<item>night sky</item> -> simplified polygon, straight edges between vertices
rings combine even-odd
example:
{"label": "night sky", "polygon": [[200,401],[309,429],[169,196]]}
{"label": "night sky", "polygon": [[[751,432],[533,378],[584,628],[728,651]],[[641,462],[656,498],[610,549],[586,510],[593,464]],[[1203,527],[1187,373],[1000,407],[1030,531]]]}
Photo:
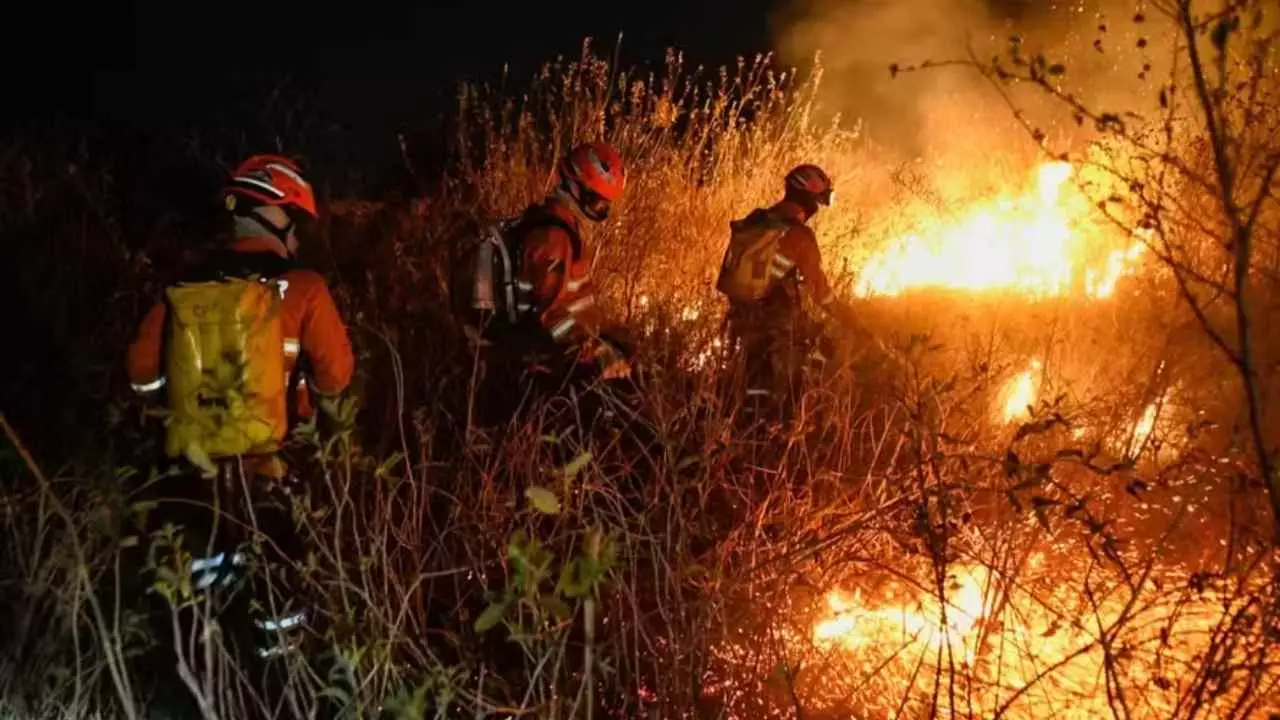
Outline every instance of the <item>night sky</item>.
{"label": "night sky", "polygon": [[[71,11],[68,6],[34,9],[34,21],[5,28],[4,51],[9,68],[24,68],[8,81],[9,110],[4,118],[28,133],[69,126],[98,133],[129,133],[150,137],[240,130],[251,144],[271,131],[263,126],[263,109],[271,102],[306,109],[306,120],[331,143],[350,149],[355,163],[373,167],[394,161],[396,131],[422,131],[451,106],[458,78],[495,78],[506,61],[520,80],[557,54],[576,55],[584,36],[593,36],[598,53],[610,53],[619,31],[623,32],[622,62],[659,61],[666,46],[681,47],[691,63],[731,63],[736,55],[769,49],[772,5],[769,0],[713,0],[709,2],[497,3],[413,3],[343,2],[324,12],[318,3],[139,2]],[[70,68],[54,69],[54,57],[70,59]]]}

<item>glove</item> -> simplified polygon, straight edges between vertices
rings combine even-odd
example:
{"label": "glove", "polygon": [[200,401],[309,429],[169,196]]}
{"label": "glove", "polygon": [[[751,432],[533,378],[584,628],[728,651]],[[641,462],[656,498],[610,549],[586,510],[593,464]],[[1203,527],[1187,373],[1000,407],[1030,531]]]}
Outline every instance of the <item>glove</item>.
{"label": "glove", "polygon": [[633,371],[629,361],[622,359],[613,362],[602,370],[601,377],[605,380],[623,379],[629,377]]}
{"label": "glove", "polygon": [[631,372],[631,366],[628,360],[622,352],[610,342],[601,340],[593,354],[601,373],[601,377],[606,380],[618,379],[628,377]]}
{"label": "glove", "polygon": [[633,354],[633,349],[622,330],[615,328],[606,333],[602,333],[596,342],[592,355],[600,371],[602,379],[607,380],[622,379],[630,376],[632,372],[632,365],[630,359]]}

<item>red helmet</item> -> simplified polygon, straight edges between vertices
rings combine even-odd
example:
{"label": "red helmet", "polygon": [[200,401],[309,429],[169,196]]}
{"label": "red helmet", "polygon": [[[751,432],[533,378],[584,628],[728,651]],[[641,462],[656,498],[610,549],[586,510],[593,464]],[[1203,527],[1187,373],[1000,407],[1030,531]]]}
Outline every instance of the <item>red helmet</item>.
{"label": "red helmet", "polygon": [[818,166],[811,164],[803,164],[793,168],[786,176],[785,181],[786,195],[791,196],[797,196],[806,197],[818,204],[829,206],[833,200],[834,186],[829,176]]}
{"label": "red helmet", "polygon": [[621,196],[625,187],[625,170],[622,159],[615,149],[603,142],[587,142],[574,147],[561,161],[558,168],[561,181],[577,201],[584,212],[593,219],[600,220],[607,216],[609,205]]}
{"label": "red helmet", "polygon": [[224,192],[227,208],[234,211],[239,197],[247,198],[255,205],[279,206],[287,211],[294,208],[302,211],[314,218],[317,214],[314,193],[309,183],[302,177],[299,167],[289,159],[276,155],[263,154],[250,157],[238,167]]}

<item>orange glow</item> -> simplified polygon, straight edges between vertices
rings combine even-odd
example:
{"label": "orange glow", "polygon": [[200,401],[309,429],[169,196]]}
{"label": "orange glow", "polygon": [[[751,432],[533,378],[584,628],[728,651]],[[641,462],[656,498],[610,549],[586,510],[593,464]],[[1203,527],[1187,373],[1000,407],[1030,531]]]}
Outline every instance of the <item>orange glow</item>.
{"label": "orange glow", "polygon": [[1020,194],[1006,193],[988,202],[976,203],[954,218],[928,219],[920,230],[897,239],[863,265],[856,288],[858,296],[884,295],[895,296],[913,288],[933,287],[967,291],[1008,290],[1034,297],[1062,296],[1077,290],[1096,299],[1113,295],[1118,279],[1132,270],[1144,247],[1139,241],[1111,253],[1101,267],[1085,267],[1083,257],[1089,243],[1076,219],[1089,211],[1077,193],[1070,204],[1064,200],[1064,186],[1074,173],[1071,163],[1051,162],[1040,165],[1035,174],[1034,187]]}
{"label": "orange glow", "polygon": [[[946,582],[945,605],[933,589],[896,583],[878,599],[866,599],[859,593],[830,592],[826,598],[826,613],[812,625],[812,646],[834,668],[812,692],[832,703],[852,701],[851,691],[869,716],[892,715],[914,682],[919,702],[937,701],[942,716],[988,717],[1005,702],[1011,703],[1003,715],[1020,718],[1088,718],[1108,716],[1105,658],[1099,639],[1099,627],[1108,627],[1130,607],[1121,593],[1107,597],[1076,620],[1062,611],[1077,588],[1065,581],[1044,583],[1049,564],[1041,553],[1029,557],[1024,570],[1039,579],[1026,577],[1014,584],[1003,583],[997,573],[979,564],[953,565]],[[1213,626],[1225,615],[1212,593],[1178,604],[1155,599],[1156,589],[1145,587],[1140,622],[1126,630],[1125,641],[1141,649],[1142,657],[1123,664],[1123,673],[1142,684],[1154,716],[1164,716],[1177,702],[1177,677],[1168,669],[1191,661],[1209,640]],[[962,673],[974,695],[955,698],[966,705],[949,708],[946,693],[932,696],[930,680],[934,666]],[[869,672],[883,684],[874,690],[864,679]],[[1164,655],[1165,670],[1147,655]]]}
{"label": "orange glow", "polygon": [[1036,376],[1042,366],[1038,359],[1033,359],[1028,368],[1011,379],[1006,385],[1002,393],[1003,398],[1001,417],[1006,424],[1028,417],[1028,407],[1033,406],[1037,395],[1036,391],[1037,387]]}
{"label": "orange glow", "polygon": [[906,637],[923,642],[935,649],[947,644],[957,657],[968,657],[968,652],[964,647],[964,639],[984,613],[984,590],[988,577],[986,569],[979,566],[970,566],[953,573],[945,605],[929,594],[912,605],[876,609],[867,607],[858,594],[848,598],[837,592],[828,595],[828,606],[834,615],[816,625],[813,639],[820,645],[837,645],[846,649],[891,644],[902,641]]}

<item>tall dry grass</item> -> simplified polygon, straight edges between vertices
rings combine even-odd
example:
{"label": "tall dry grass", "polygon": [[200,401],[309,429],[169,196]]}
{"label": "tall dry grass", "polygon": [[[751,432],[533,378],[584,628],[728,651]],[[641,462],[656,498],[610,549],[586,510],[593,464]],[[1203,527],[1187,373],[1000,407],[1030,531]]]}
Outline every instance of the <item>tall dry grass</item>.
{"label": "tall dry grass", "polygon": [[[1273,647],[1275,588],[1267,586],[1266,516],[1254,515],[1225,434],[1183,431],[1218,393],[1210,381],[1199,382],[1138,447],[1127,445],[1158,361],[1203,350],[1176,330],[1157,289],[1130,289],[1128,312],[1064,302],[1035,307],[997,303],[954,316],[955,296],[863,304],[865,322],[897,348],[893,359],[850,344],[829,376],[814,380],[791,428],[748,427],[724,379],[733,360],[714,353],[721,307],[710,288],[729,220],[775,198],[782,173],[797,161],[819,161],[843,188],[871,171],[855,132],[815,122],[818,79],[780,73],[765,59],[704,77],[687,71],[676,53],[655,73],[621,69],[585,50],[581,59],[547,66],[519,95],[471,85],[459,90],[453,161],[424,207],[334,203],[307,252],[332,278],[360,351],[357,422],[302,428],[293,451],[308,489],[297,510],[314,550],[304,574],[321,599],[328,628],[309,664],[294,662],[284,689],[262,696],[219,642],[183,635],[176,660],[153,646],[173,639],[172,608],[148,606],[147,549],[171,541],[137,529],[150,504],[154,443],[132,402],[114,403],[78,453],[15,421],[6,427],[11,447],[39,447],[6,456],[2,607],[15,623],[0,651],[0,712],[43,717],[138,717],[178,701],[205,717],[283,716],[782,717],[995,716],[1250,717],[1266,710],[1278,691]],[[578,404],[562,397],[521,409],[488,450],[466,446],[462,431],[470,366],[445,311],[446,259],[457,231],[479,217],[517,211],[545,192],[555,157],[572,142],[590,136],[613,141],[629,160],[630,189],[612,219],[591,234],[608,309],[638,332],[647,375],[637,400],[599,386]],[[71,222],[54,225],[56,242],[93,249],[97,267],[115,267],[125,290],[97,291],[111,331],[76,341],[84,356],[108,368],[157,275],[124,236],[86,244]],[[1087,393],[1057,395],[1050,375],[1027,421],[1008,425],[991,420],[1003,383],[1033,351],[1086,377]],[[840,207],[815,222],[828,250],[844,247],[861,226],[858,208]],[[61,195],[63,215],[112,218],[98,195]],[[813,628],[834,614],[869,642],[821,643]],[[981,619],[959,626],[964,581],[980,568]],[[6,217],[36,232],[37,206],[9,197]],[[583,427],[575,410],[593,402],[611,407],[614,417]],[[826,605],[834,589],[860,598],[844,615]],[[117,380],[94,386],[101,398],[121,390]],[[160,585],[174,604],[184,602],[180,587]],[[89,269],[44,271],[65,281]],[[1105,357],[1081,348],[1103,342]]]}

